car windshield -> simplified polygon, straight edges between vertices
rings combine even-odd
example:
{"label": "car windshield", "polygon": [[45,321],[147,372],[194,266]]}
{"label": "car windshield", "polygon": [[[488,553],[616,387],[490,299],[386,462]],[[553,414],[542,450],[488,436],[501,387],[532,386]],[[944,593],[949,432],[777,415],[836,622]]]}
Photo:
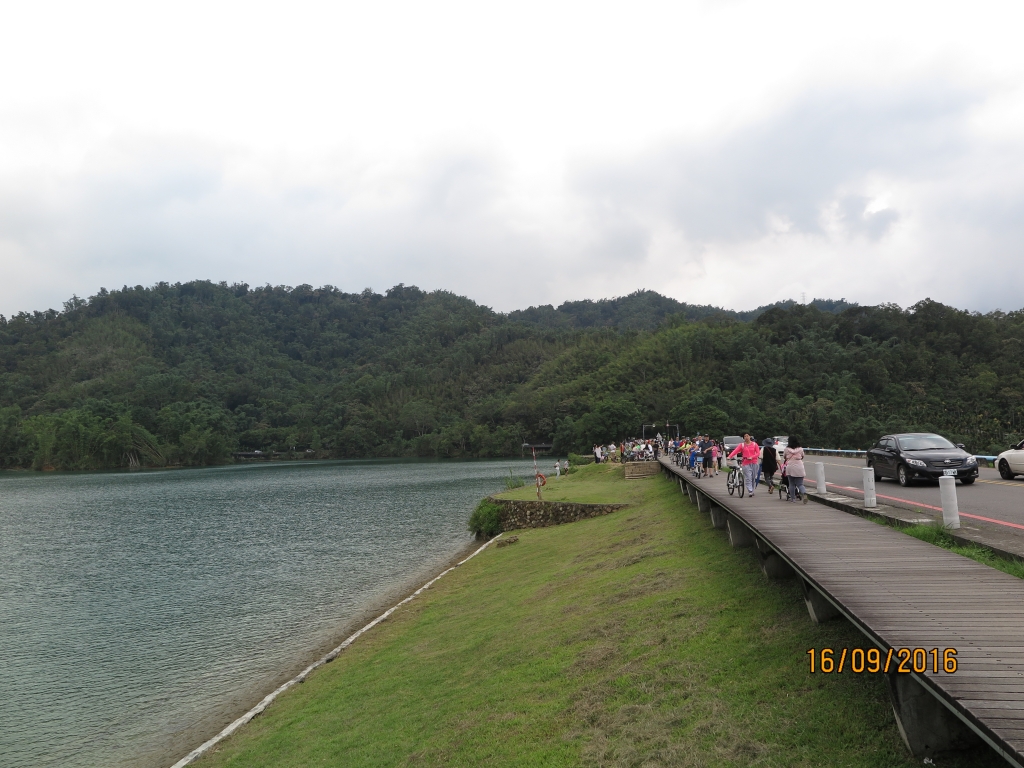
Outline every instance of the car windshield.
{"label": "car windshield", "polygon": [[913,451],[935,449],[954,449],[955,447],[951,442],[938,435],[924,435],[920,436],[904,436],[899,438],[899,443],[902,450],[909,451]]}
{"label": "car windshield", "polygon": [[725,443],[731,443],[729,444],[743,442],[743,438],[740,436],[727,436],[723,439]]}

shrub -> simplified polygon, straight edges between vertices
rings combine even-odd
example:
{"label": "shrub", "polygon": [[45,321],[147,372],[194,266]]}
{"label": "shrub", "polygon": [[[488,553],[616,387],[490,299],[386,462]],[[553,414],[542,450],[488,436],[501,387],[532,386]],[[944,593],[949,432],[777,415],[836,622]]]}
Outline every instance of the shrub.
{"label": "shrub", "polygon": [[504,483],[507,490],[513,490],[526,485],[526,481],[522,477],[513,475],[511,467],[509,470],[509,477],[505,479]]}
{"label": "shrub", "polygon": [[491,500],[484,498],[478,505],[469,519],[469,530],[479,538],[494,536],[501,532],[500,513],[501,507]]}

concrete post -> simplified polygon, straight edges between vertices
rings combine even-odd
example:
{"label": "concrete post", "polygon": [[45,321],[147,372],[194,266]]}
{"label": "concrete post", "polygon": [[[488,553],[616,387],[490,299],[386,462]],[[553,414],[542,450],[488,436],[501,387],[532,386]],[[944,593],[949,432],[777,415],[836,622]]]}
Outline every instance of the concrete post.
{"label": "concrete post", "polygon": [[707,495],[703,494],[698,491],[695,491],[697,499],[698,510],[703,513],[710,513],[710,501]]}
{"label": "concrete post", "polygon": [[877,499],[875,489],[874,469],[871,467],[864,467],[862,471],[864,494],[864,506],[866,509],[877,508]]}
{"label": "concrete post", "polygon": [[727,528],[730,545],[734,548],[744,548],[754,546],[754,537],[749,528],[730,514],[727,521]]}
{"label": "concrete post", "polygon": [[712,504],[710,514],[712,524],[715,529],[723,529],[727,528],[728,514],[722,507]]}
{"label": "concrete post", "polygon": [[801,585],[806,607],[813,623],[819,624],[843,616],[817,589],[801,578]]}
{"label": "concrete post", "polygon": [[686,491],[688,496],[691,503],[696,503],[696,492],[691,483],[685,483]]}
{"label": "concrete post", "polygon": [[755,543],[758,555],[759,563],[763,573],[769,580],[782,580],[795,576],[795,572],[788,563],[784,560],[762,539],[757,538]]}
{"label": "concrete post", "polygon": [[960,525],[957,496],[955,485],[955,478],[950,476],[939,477],[940,493],[944,527],[951,529],[959,529]]}
{"label": "concrete post", "polygon": [[816,492],[819,494],[823,494],[827,493],[827,487],[825,477],[825,472],[824,463],[820,462],[814,462],[816,485]]}
{"label": "concrete post", "polygon": [[911,753],[916,756],[928,756],[945,751],[975,748],[981,744],[981,739],[911,675],[891,672],[886,676],[893,709],[901,736]]}

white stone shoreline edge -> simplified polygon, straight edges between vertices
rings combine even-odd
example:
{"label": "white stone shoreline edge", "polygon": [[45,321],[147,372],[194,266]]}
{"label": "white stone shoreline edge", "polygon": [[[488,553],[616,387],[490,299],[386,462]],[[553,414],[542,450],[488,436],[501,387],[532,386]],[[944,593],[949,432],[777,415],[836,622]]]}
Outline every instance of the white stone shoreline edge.
{"label": "white stone shoreline edge", "polygon": [[265,697],[255,706],[210,739],[172,765],[171,768],[182,768],[188,765],[218,743],[232,734],[266,709],[272,701],[289,688],[304,681],[309,674],[321,666],[332,661],[359,637],[395,612],[399,608],[412,600],[444,576],[470,560],[503,535],[498,534],[457,564],[447,569],[343,641],[340,645],[309,666],[296,676],[283,684]]}

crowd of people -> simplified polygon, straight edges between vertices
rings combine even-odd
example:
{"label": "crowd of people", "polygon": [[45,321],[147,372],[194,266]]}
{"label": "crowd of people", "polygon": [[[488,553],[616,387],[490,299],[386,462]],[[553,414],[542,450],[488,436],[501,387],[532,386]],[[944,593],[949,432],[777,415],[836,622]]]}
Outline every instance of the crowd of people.
{"label": "crowd of people", "polygon": [[593,446],[593,454],[596,464],[611,461],[627,462],[632,461],[656,461],[667,447],[659,436],[653,439],[632,439],[621,442],[618,446],[614,444]]}
{"label": "crowd of people", "polygon": [[694,470],[700,466],[705,474],[716,475],[721,471],[721,461],[723,450],[721,443],[707,435],[699,435],[694,438],[684,437],[668,443],[668,452],[673,461],[681,466],[685,464],[689,469]]}
{"label": "crowd of people", "polygon": [[775,438],[767,438],[759,445],[750,434],[744,434],[743,441],[729,453],[728,459],[735,459],[737,464],[733,465],[733,470],[742,472],[744,486],[748,497],[753,497],[762,480],[767,484],[769,494],[775,491],[775,472],[781,472],[779,483],[785,483],[789,491],[788,500],[795,503],[798,498],[806,505],[807,501],[805,485],[806,470],[804,463],[804,451],[797,436],[788,436],[780,465]]}
{"label": "crowd of people", "polygon": [[789,488],[789,500],[793,502],[799,499],[806,503],[804,452],[797,436],[789,436],[780,462],[775,438],[768,437],[759,444],[749,433],[743,435],[743,440],[727,453],[723,442],[706,435],[678,438],[674,440],[657,435],[653,438],[633,438],[616,445],[593,445],[594,462],[621,461],[654,461],[664,454],[678,465],[694,470],[700,467],[704,476],[718,476],[723,469],[723,459],[730,460],[729,470],[741,472],[747,496],[753,497],[762,482],[766,484],[769,494],[776,490],[776,473],[781,473],[778,482]]}

